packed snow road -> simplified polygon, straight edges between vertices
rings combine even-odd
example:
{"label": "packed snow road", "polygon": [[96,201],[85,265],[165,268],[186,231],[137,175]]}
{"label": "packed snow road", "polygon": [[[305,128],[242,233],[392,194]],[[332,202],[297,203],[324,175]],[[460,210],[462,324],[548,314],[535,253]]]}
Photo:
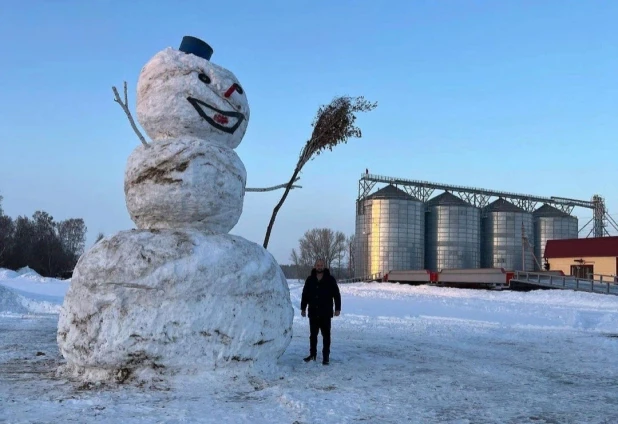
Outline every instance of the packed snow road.
{"label": "packed snow road", "polygon": [[[53,377],[60,359],[55,342],[57,315],[6,316],[0,319],[0,422],[111,422],[134,423],[158,422],[313,423],[611,423],[618,422],[617,357],[618,347],[618,301],[613,297],[584,293],[562,292],[511,293],[378,284],[342,285],[343,315],[333,320],[333,341],[330,366],[301,362],[308,352],[308,322],[296,311],[293,341],[280,360],[280,374],[266,378],[242,376],[192,377],[140,387],[87,388]],[[289,281],[293,303],[298,308],[301,284]]]}

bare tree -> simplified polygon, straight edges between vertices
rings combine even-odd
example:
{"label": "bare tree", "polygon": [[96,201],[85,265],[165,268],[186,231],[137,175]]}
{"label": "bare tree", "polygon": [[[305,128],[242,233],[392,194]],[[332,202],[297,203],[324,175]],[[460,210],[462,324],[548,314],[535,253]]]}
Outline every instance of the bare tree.
{"label": "bare tree", "polygon": [[66,252],[73,255],[77,258],[83,254],[85,246],[86,226],[83,219],[79,218],[72,218],[60,222],[57,224],[58,236]]}
{"label": "bare tree", "polygon": [[353,276],[355,272],[356,258],[356,238],[354,233],[347,239],[348,253],[348,272],[350,276]]}
{"label": "bare tree", "polygon": [[296,253],[296,249],[292,249],[292,250],[290,257],[291,262],[292,260],[293,265],[297,266],[297,267],[301,265],[300,262],[300,258],[297,252]]}
{"label": "bare tree", "polygon": [[292,250],[290,257],[291,261],[294,266],[295,273],[294,278],[300,279],[307,275],[312,268],[313,264],[309,264],[306,260],[302,259],[295,249]]}
{"label": "bare tree", "polygon": [[100,232],[99,232],[97,236],[94,244],[98,243],[100,241],[105,237],[104,233]]}
{"label": "bare tree", "polygon": [[6,264],[7,258],[12,248],[13,241],[15,229],[15,226],[12,219],[8,216],[0,215],[0,266],[4,266]]}
{"label": "bare tree", "polygon": [[83,252],[86,227],[82,219],[71,219],[57,223],[49,213],[42,211],[36,211],[31,218],[20,216],[13,220],[7,216],[0,216],[0,265],[13,270],[28,266],[40,274],[46,276],[56,277],[73,269],[79,256]]}
{"label": "bare tree", "polygon": [[346,143],[350,137],[360,138],[362,134],[360,129],[354,125],[356,118],[355,113],[372,111],[378,104],[369,102],[362,97],[353,98],[345,96],[335,98],[330,104],[320,107],[312,124],[313,130],[311,137],[306,143],[300,154],[297,164],[282,197],[274,209],[265,236],[263,247],[267,248],[274,223],[278,212],[282,206],[294,182],[306,163],[326,149],[330,150],[337,145]]}
{"label": "bare tree", "polygon": [[34,255],[33,250],[33,245],[35,240],[34,225],[27,216],[18,216],[14,221],[13,241],[11,255],[11,269],[18,269],[30,264],[33,260]]}
{"label": "bare tree", "polygon": [[38,271],[38,269],[43,269],[46,275],[53,275],[57,270],[59,259],[57,253],[62,251],[62,245],[56,234],[56,223],[53,218],[49,213],[42,211],[36,211],[33,215],[33,222],[35,238],[34,245],[34,250],[36,254],[33,268]]}
{"label": "bare tree", "polygon": [[0,266],[3,265],[4,260],[9,248],[9,243],[12,239],[13,223],[11,217],[5,217],[3,212],[2,205],[3,198],[0,194]]}
{"label": "bare tree", "polygon": [[307,231],[299,241],[299,253],[293,248],[291,256],[292,262],[297,266],[299,270],[306,272],[312,268],[317,259],[323,259],[327,267],[332,267],[336,262],[340,262],[344,260],[347,250],[346,237],[341,231],[336,232],[327,228],[318,228]]}

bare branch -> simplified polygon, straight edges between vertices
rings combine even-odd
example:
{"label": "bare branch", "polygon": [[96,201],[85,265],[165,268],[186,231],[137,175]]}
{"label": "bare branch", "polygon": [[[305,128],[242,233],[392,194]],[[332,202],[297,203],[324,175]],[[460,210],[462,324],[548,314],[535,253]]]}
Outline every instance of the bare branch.
{"label": "bare branch", "polygon": [[296,181],[297,176],[302,168],[297,166],[290,180],[287,185],[283,195],[278,203],[275,207],[271,216],[267,229],[263,246],[265,250],[267,248],[270,237],[276,216],[278,212],[282,206],[290,191],[294,181]]}
{"label": "bare branch", "polygon": [[[288,183],[284,183],[275,186],[263,188],[246,188],[245,191],[248,192],[260,192],[273,191],[279,189],[288,187]],[[298,188],[302,188],[302,186],[295,185],[291,185],[291,189]],[[297,177],[294,182],[298,181],[301,177]]]}
{"label": "bare branch", "polygon": [[[280,189],[285,188],[287,187],[287,183],[283,183],[285,184],[282,184],[270,187],[260,188],[246,188],[245,191],[248,192],[263,192],[272,191]],[[302,188],[302,186],[296,185],[292,185],[290,188],[292,189],[297,188]]]}
{"label": "bare branch", "polygon": [[115,97],[114,101],[118,103],[122,108],[126,115],[134,131],[144,146],[150,147],[141,133],[137,127],[135,123],[128,107],[127,84],[125,80],[124,85],[124,94],[125,102],[123,103],[121,99],[118,91],[115,86],[112,87]]}

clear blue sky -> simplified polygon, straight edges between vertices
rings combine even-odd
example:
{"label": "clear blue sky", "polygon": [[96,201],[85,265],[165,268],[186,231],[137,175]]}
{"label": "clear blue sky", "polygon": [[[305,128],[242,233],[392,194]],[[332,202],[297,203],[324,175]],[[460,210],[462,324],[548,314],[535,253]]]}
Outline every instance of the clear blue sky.
{"label": "clear blue sky", "polygon": [[[364,135],[308,163],[302,175],[303,190],[293,191],[279,214],[269,249],[280,263],[289,263],[289,254],[306,229],[325,226],[352,234],[359,175],[367,168],[376,174],[534,194],[589,199],[595,192],[605,196],[611,213],[618,217],[617,169],[618,165],[618,1],[535,0],[349,1],[112,1],[25,1],[4,3],[0,12],[0,147],[0,188],[6,213],[14,217],[45,209],[58,220],[83,216],[89,229],[88,246],[100,230],[107,235],[133,227],[124,204],[123,175],[127,156],[139,143],[117,103],[113,103],[112,85],[129,84],[131,108],[135,107],[135,86],[141,67],[157,52],[169,46],[178,47],[183,35],[194,35],[207,41],[215,50],[212,61],[234,71],[247,93],[252,115],[245,138],[237,150],[247,169],[249,187],[279,184],[289,179],[317,108],[339,94],[360,95],[379,102],[378,109],[358,119]],[[232,232],[261,244],[270,215],[282,192],[246,194],[243,217]],[[574,213],[587,221],[592,212],[576,209]]]}

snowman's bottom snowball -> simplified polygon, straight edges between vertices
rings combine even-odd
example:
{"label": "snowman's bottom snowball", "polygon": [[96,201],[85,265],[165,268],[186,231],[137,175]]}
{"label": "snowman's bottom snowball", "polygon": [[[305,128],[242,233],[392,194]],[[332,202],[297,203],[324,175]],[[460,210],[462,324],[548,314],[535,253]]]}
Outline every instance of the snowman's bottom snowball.
{"label": "snowman's bottom snowball", "polygon": [[202,371],[228,367],[271,368],[291,342],[293,313],[287,281],[272,255],[260,246],[241,237],[224,234],[210,235],[194,230],[132,230],[119,233],[98,243],[79,259],[59,319],[57,339],[61,353],[67,361],[66,369],[74,374],[96,379],[119,378],[153,369],[163,372]]}

